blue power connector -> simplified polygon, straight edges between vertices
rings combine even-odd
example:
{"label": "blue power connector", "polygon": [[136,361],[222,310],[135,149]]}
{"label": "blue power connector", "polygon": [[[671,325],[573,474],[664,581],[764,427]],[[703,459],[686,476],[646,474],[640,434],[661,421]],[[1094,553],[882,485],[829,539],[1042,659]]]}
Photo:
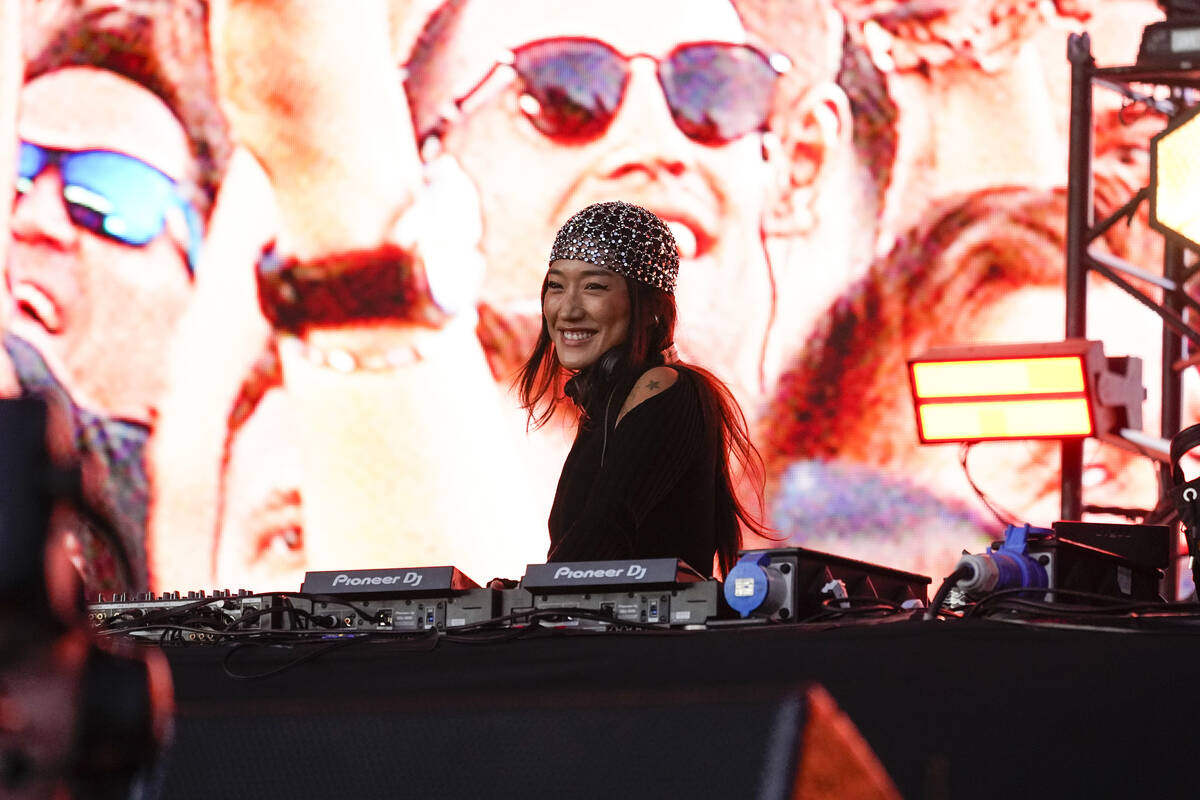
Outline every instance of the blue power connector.
{"label": "blue power connector", "polygon": [[744,618],[756,613],[760,616],[769,616],[782,607],[787,600],[788,586],[787,581],[777,569],[771,566],[771,554],[764,552],[751,552],[743,555],[726,576],[724,587],[724,596],[729,606]]}
{"label": "blue power connector", "polygon": [[957,581],[958,589],[970,596],[976,597],[998,590],[1012,588],[1046,588],[1049,584],[1049,577],[1044,566],[1028,554],[1028,538],[1030,534],[1052,534],[1051,530],[1032,526],[1027,523],[1021,526],[1011,525],[1006,527],[1004,543],[994,551],[990,546],[985,554],[964,555],[957,566],[971,573]]}

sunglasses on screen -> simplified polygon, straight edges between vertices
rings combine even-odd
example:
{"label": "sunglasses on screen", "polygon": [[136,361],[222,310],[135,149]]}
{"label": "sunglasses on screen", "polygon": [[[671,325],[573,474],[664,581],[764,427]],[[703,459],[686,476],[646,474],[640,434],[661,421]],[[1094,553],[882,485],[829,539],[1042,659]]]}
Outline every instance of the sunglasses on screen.
{"label": "sunglasses on screen", "polygon": [[522,94],[520,106],[533,125],[546,136],[565,141],[587,141],[603,134],[615,117],[621,105],[630,76],[630,62],[635,58],[649,58],[655,62],[657,77],[675,124],[691,140],[713,146],[729,143],[749,133],[766,129],[777,78],[789,67],[785,56],[770,56],[750,45],[719,42],[698,42],[679,45],[666,56],[624,55],[600,40],[576,37],[558,37],[531,42],[505,53],[480,82],[454,104],[461,110],[467,99],[481,88],[499,66],[510,66],[517,76]]}
{"label": "sunglasses on screen", "polygon": [[151,165],[126,154],[102,150],[71,151],[47,148],[23,140],[20,144],[16,189],[19,195],[30,191],[34,180],[49,166],[57,166],[61,175],[63,201],[72,222],[83,229],[130,246],[139,247],[147,245],[161,234],[166,224],[167,212],[177,207],[183,214],[188,227],[187,259],[189,271],[194,271],[202,237],[202,227],[197,212],[182,195],[175,181]]}

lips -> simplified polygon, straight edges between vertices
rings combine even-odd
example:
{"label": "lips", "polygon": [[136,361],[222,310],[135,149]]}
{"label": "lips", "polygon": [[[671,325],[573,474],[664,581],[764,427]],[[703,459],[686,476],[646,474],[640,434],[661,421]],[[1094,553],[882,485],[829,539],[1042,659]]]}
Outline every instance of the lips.
{"label": "lips", "polygon": [[36,322],[53,335],[62,331],[62,316],[59,306],[52,296],[38,285],[24,280],[17,280],[10,285],[10,293],[20,314]]}
{"label": "lips", "polygon": [[561,328],[559,332],[565,344],[570,345],[582,344],[591,340],[596,334],[596,330],[574,329],[566,330]]}
{"label": "lips", "polygon": [[684,223],[676,221],[668,221],[668,226],[674,237],[678,247],[680,259],[691,259],[697,257],[699,247],[698,238],[694,230]]}
{"label": "lips", "polygon": [[649,209],[666,222],[676,240],[679,251],[680,258],[685,260],[701,258],[709,253],[716,244],[717,237],[715,233],[716,227],[715,221],[707,219],[705,215],[686,208],[670,205],[655,206],[650,204]]}

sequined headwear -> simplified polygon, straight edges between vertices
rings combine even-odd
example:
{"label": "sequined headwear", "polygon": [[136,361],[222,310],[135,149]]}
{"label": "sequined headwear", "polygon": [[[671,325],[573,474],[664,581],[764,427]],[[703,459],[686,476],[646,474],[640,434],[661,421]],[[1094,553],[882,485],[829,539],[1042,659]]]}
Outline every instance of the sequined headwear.
{"label": "sequined headwear", "polygon": [[550,255],[550,264],[559,259],[574,259],[596,265],[671,293],[675,290],[679,268],[677,243],[667,225],[653,213],[639,206],[620,201],[593,204],[574,214],[558,231]]}

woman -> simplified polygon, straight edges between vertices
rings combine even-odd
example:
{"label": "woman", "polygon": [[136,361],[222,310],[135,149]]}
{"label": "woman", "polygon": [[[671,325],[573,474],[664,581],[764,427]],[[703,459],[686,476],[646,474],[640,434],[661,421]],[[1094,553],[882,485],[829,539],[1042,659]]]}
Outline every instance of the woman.
{"label": "woman", "polygon": [[736,497],[730,454],[749,474],[756,494],[761,497],[762,464],[749,438],[745,418],[725,385],[705,370],[678,362],[672,345],[677,314],[674,293],[679,266],[677,244],[665,223],[649,211],[622,201],[593,204],[571,217],[556,235],[542,289],[543,320],[538,341],[517,379],[521,400],[536,428],[552,417],[563,394],[574,402],[580,417],[575,441],[565,461],[549,519],[550,547],[547,561],[605,560],[638,557],[678,557],[702,573],[711,571],[714,555],[723,574],[733,565],[740,542],[739,521],[759,534],[765,529]]}

